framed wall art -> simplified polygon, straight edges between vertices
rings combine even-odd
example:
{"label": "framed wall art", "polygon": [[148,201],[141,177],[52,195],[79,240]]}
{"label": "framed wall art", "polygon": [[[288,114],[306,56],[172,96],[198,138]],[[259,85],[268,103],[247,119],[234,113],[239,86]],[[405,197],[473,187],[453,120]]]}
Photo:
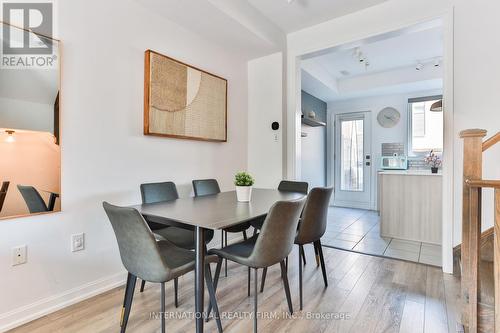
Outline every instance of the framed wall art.
{"label": "framed wall art", "polygon": [[227,142],[227,80],[223,78],[186,64],[151,50],[146,50],[145,55],[144,109],[144,134],[185,139],[222,142]]}

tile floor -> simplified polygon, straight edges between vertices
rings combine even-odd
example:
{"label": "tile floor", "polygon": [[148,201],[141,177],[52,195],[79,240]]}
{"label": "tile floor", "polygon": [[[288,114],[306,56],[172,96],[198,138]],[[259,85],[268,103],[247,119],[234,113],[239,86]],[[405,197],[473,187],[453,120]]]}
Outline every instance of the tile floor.
{"label": "tile floor", "polygon": [[327,231],[322,239],[323,245],[350,250],[357,252],[407,260],[437,266],[441,266],[441,246],[432,244],[398,239],[381,237],[380,234],[380,219],[377,212],[364,210],[347,208],[331,207],[329,211]]}

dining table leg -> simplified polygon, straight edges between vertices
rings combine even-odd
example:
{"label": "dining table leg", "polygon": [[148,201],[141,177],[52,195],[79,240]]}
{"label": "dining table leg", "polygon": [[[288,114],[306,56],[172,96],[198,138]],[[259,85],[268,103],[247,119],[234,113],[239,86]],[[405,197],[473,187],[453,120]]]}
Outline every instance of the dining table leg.
{"label": "dining table leg", "polygon": [[195,229],[196,236],[195,243],[195,253],[196,257],[195,264],[195,313],[196,333],[203,333],[204,329],[203,311],[204,301],[204,278],[205,256],[205,235],[203,227],[196,226]]}

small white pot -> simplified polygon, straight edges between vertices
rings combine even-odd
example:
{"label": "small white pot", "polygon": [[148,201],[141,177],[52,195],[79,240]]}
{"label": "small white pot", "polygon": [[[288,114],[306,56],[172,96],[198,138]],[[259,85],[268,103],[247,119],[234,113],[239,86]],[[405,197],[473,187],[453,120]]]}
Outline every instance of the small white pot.
{"label": "small white pot", "polygon": [[240,202],[249,202],[251,199],[252,190],[252,186],[236,186],[237,200]]}

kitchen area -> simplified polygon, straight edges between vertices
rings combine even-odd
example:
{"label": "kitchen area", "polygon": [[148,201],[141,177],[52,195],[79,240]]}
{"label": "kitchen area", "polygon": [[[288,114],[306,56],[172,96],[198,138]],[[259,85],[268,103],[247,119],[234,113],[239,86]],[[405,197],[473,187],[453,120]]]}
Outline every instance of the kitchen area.
{"label": "kitchen area", "polygon": [[[365,114],[363,118],[339,113],[338,119],[336,153],[340,157],[334,167],[336,195],[331,208],[325,243],[330,246],[366,254],[395,258],[441,267],[442,213],[442,183],[441,158],[443,150],[443,113],[439,106],[442,101],[441,94],[406,98],[408,113],[401,113],[399,107],[383,107],[372,118],[370,113]],[[391,138],[390,132],[398,128],[407,134],[408,139],[400,142],[384,142]],[[350,129],[348,123],[356,120],[363,121]],[[361,153],[353,154],[353,150]]]}
{"label": "kitchen area", "polygon": [[364,41],[336,50],[329,50],[301,61],[302,112],[300,140],[301,180],[306,181],[312,186],[334,186],[326,233],[321,242],[326,246],[367,254],[401,259],[436,266],[442,266],[442,237],[443,193],[442,158],[444,149],[443,82],[443,63],[442,22],[436,21],[417,29],[394,35],[382,35],[376,40]]}

